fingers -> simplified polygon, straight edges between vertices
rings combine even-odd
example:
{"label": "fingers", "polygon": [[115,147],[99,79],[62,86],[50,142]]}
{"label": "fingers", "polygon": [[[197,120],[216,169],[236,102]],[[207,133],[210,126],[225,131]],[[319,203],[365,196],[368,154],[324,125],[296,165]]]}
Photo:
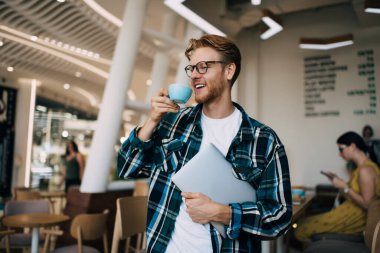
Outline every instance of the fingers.
{"label": "fingers", "polygon": [[185,198],[186,199],[192,199],[199,198],[204,194],[199,193],[189,192],[181,192],[181,196]]}
{"label": "fingers", "polygon": [[168,113],[169,112],[178,112],[180,108],[177,104],[173,103],[168,97],[167,94],[167,90],[163,88],[161,88],[157,93],[156,95],[151,98],[151,119],[155,122],[156,122],[160,121],[164,114]]}

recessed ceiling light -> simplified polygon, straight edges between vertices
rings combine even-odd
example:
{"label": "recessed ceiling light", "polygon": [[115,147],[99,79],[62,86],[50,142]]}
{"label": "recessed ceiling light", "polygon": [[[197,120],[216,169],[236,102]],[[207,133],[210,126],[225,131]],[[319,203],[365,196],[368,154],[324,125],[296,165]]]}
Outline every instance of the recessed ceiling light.
{"label": "recessed ceiling light", "polygon": [[12,72],[14,71],[14,68],[12,67],[7,67],[7,71]]}
{"label": "recessed ceiling light", "polygon": [[56,0],[58,2],[63,3],[67,0]]}
{"label": "recessed ceiling light", "polygon": [[4,44],[4,42],[0,40],[0,46],[3,46]]}
{"label": "recessed ceiling light", "polygon": [[79,78],[82,76],[82,73],[78,71],[76,73],[75,71],[75,76]]}
{"label": "recessed ceiling light", "polygon": [[370,13],[380,14],[380,2],[376,0],[366,0],[365,3],[365,12]]}
{"label": "recessed ceiling light", "polygon": [[354,44],[354,39],[352,34],[345,34],[347,35],[343,35],[329,38],[302,38],[301,37],[299,46],[303,49],[327,50]]}
{"label": "recessed ceiling light", "polygon": [[66,90],[70,89],[70,84],[66,83],[63,85],[64,90],[65,89]]}
{"label": "recessed ceiling light", "polygon": [[254,5],[260,5],[261,4],[261,0],[251,0],[251,4]]}
{"label": "recessed ceiling light", "polygon": [[63,130],[61,134],[61,135],[63,138],[67,138],[69,134],[67,130]]}
{"label": "recessed ceiling light", "polygon": [[36,36],[32,36],[29,38],[33,41],[37,41],[38,39],[38,37]]}

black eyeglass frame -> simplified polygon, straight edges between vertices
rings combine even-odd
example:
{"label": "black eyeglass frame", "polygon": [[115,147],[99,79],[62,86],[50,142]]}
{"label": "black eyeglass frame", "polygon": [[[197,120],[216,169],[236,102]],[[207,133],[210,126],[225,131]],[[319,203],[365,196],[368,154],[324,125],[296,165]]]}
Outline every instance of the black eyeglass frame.
{"label": "black eyeglass frame", "polygon": [[339,145],[338,148],[339,152],[342,153],[344,149],[348,147],[347,145]]}
{"label": "black eyeglass frame", "polygon": [[[201,61],[193,65],[187,65],[184,69],[188,77],[191,77],[191,75],[193,72],[195,68],[199,74],[203,74],[207,73],[208,68],[210,68],[209,64],[218,63],[224,64],[227,62],[223,61]],[[205,64],[205,67],[200,69],[203,71],[200,71],[199,66],[199,64]],[[189,71],[191,72],[188,72]]]}

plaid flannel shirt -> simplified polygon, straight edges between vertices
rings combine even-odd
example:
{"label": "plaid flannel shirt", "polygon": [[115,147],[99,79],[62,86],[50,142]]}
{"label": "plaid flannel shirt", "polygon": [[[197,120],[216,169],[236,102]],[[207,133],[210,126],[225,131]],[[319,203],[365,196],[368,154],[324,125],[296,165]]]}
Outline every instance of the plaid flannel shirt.
{"label": "plaid flannel shirt", "polygon": [[[234,175],[238,178],[249,182],[256,190],[257,202],[231,203],[232,215],[229,226],[225,226],[227,238],[221,237],[214,227],[210,224],[210,234],[212,242],[213,252],[261,252],[261,237],[273,238],[283,234],[290,226],[292,214],[291,189],[288,163],[284,147],[273,130],[261,123],[250,118],[238,104],[233,103],[242,113],[242,122],[239,130],[231,144],[226,158],[233,166]],[[202,104],[182,109],[177,113],[168,113],[161,121],[150,140],[143,142],[137,136],[138,128],[134,129],[127,140],[123,143],[118,155],[118,170],[120,178],[145,178],[150,177],[150,188],[147,223],[147,251],[161,253],[165,251],[171,237],[182,200],[180,191],[172,182],[171,177],[199,151],[202,139],[201,116]]]}

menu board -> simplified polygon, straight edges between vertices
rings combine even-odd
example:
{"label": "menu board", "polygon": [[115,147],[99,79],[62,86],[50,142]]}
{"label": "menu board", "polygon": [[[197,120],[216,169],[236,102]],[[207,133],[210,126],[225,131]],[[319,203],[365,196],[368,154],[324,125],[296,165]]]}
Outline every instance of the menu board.
{"label": "menu board", "polygon": [[376,115],[377,102],[375,78],[375,69],[374,50],[370,49],[357,50],[354,55],[345,54],[345,56],[337,55],[325,55],[313,56],[304,58],[304,101],[305,117],[337,117],[341,115],[343,111],[355,115]]}
{"label": "menu board", "polygon": [[12,170],[13,166],[14,143],[15,131],[15,120],[16,102],[17,90],[11,88],[5,87],[0,84],[0,195],[3,197],[9,196],[11,191]]}

